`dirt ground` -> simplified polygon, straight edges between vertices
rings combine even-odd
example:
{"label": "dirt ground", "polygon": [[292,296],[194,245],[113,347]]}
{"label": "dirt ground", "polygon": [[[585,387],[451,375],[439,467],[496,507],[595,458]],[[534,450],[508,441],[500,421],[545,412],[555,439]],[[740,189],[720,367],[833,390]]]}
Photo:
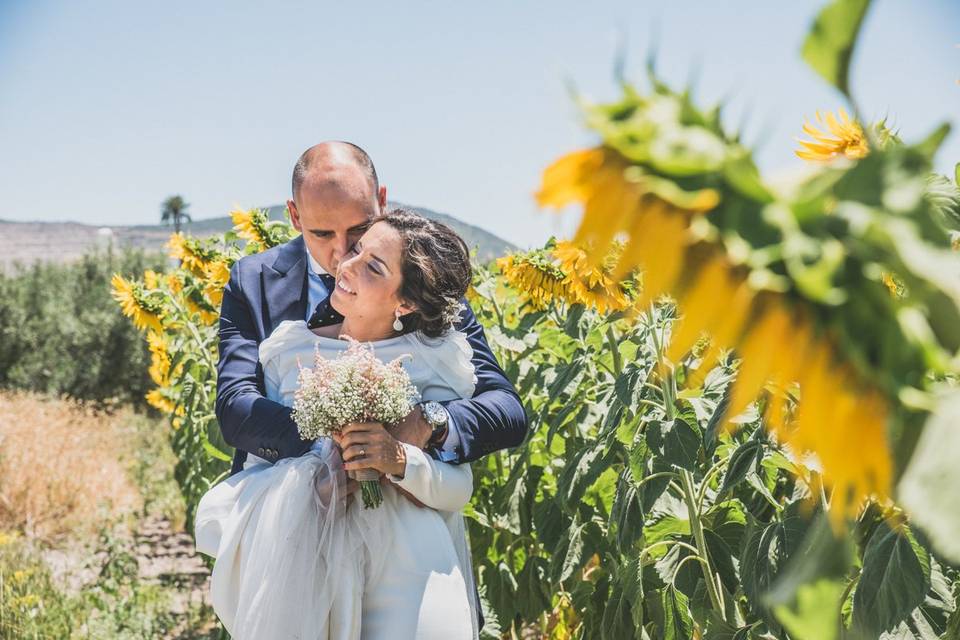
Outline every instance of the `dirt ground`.
{"label": "dirt ground", "polygon": [[209,570],[194,548],[193,538],[183,530],[184,517],[182,500],[172,477],[174,459],[165,438],[166,423],[137,414],[125,408],[112,412],[99,411],[75,402],[19,392],[0,392],[0,531],[13,532],[29,542],[43,560],[57,585],[66,593],[79,594],[97,581],[110,561],[111,549],[122,549],[136,559],[136,584],[156,586],[169,604],[169,612],[183,620],[175,626],[168,638],[197,638],[216,631],[216,625],[207,601]]}

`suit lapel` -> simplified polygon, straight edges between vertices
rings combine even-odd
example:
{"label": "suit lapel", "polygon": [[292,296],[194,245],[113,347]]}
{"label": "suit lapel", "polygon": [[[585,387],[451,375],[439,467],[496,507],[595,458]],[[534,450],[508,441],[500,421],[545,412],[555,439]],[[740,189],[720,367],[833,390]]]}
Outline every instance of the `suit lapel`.
{"label": "suit lapel", "polygon": [[267,315],[267,322],[264,327],[265,336],[270,334],[276,326],[285,320],[304,320],[307,302],[306,259],[304,242],[301,235],[283,245],[275,262],[271,265],[264,265],[261,272],[261,279]]}

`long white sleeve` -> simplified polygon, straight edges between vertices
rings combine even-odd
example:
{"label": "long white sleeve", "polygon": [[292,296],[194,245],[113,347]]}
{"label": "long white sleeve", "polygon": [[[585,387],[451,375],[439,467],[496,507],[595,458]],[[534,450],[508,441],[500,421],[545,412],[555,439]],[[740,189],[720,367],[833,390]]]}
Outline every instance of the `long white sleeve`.
{"label": "long white sleeve", "polygon": [[403,479],[388,473],[387,477],[399,487],[407,491],[425,505],[438,510],[455,512],[461,510],[470,500],[473,488],[472,473],[469,464],[454,465],[435,460],[417,447],[401,442],[406,454],[406,467]]}

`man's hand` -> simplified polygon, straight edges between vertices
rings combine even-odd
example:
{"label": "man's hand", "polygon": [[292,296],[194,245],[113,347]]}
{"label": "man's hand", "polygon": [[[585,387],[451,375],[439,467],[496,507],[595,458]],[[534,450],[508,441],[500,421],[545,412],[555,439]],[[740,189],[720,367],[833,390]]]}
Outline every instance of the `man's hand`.
{"label": "man's hand", "polygon": [[397,440],[413,445],[422,450],[426,448],[429,440],[432,434],[432,429],[429,423],[424,419],[423,414],[419,407],[414,407],[414,409],[402,420],[389,430]]}

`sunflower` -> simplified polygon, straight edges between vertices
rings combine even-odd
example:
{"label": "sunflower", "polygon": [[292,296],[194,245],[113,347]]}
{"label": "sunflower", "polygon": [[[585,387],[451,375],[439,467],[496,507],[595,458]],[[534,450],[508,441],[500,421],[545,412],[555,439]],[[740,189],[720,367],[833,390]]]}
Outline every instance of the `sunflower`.
{"label": "sunflower", "polygon": [[[719,195],[714,189],[685,190],[668,180],[645,173],[637,166],[630,167],[616,152],[602,147],[574,152],[559,159],[544,171],[542,187],[536,196],[540,206],[563,207],[578,201],[584,202],[584,214],[572,243],[582,246],[610,247],[618,233],[630,236],[609,276],[614,280],[620,280],[637,267],[644,268],[642,293],[635,303],[641,308],[668,290],[680,274],[684,247],[689,243],[688,229],[692,216],[710,211],[719,204]],[[602,250],[588,253],[588,263],[597,264],[607,256]]]}
{"label": "sunflower", "polygon": [[677,363],[706,333],[712,339],[703,361],[710,361],[723,349],[728,349],[732,347],[749,315],[755,292],[746,284],[744,275],[735,271],[725,256],[717,252],[705,261],[691,279],[692,283],[677,296],[678,310],[681,315],[674,325],[667,351],[667,359]]}
{"label": "sunflower", "polygon": [[821,129],[814,127],[809,121],[804,123],[802,130],[814,140],[811,141],[796,138],[802,148],[795,151],[797,156],[808,161],[829,161],[842,156],[852,160],[864,158],[870,152],[865,134],[859,123],[850,119],[845,109],[838,109],[839,119],[829,112],[824,116],[817,110],[815,118]]}
{"label": "sunflower", "polygon": [[208,326],[213,325],[219,318],[219,311],[198,291],[194,289],[190,289],[185,297],[186,306],[190,313],[199,315],[202,324]]}
{"label": "sunflower", "polygon": [[111,279],[112,297],[120,304],[122,312],[125,316],[132,318],[135,326],[140,330],[151,329],[157,332],[162,332],[162,324],[160,318],[161,308],[159,304],[152,300],[143,292],[142,285],[138,282],[127,280],[118,274],[114,274]]}
{"label": "sunflower", "polygon": [[159,386],[165,386],[169,383],[169,378],[171,362],[167,342],[164,334],[153,331],[149,331],[147,335],[147,340],[151,357],[151,363],[149,369],[149,374],[153,382]]}
{"label": "sunflower", "polygon": [[230,269],[226,262],[222,260],[216,260],[207,264],[206,271],[207,278],[204,285],[204,292],[213,304],[214,306],[218,306],[222,303],[223,289],[230,278]]}
{"label": "sunflower", "polygon": [[889,272],[883,272],[881,276],[881,280],[883,284],[889,291],[892,296],[896,298],[902,298],[906,297],[907,293],[905,284],[895,275]]}
{"label": "sunflower", "polygon": [[177,408],[175,403],[163,394],[163,392],[159,389],[153,389],[146,394],[145,398],[149,405],[166,414],[173,414]]}
{"label": "sunflower", "polygon": [[541,250],[525,254],[514,254],[498,258],[497,264],[509,284],[520,293],[521,297],[529,301],[535,309],[542,310],[548,307],[551,302],[567,299],[568,295],[566,285],[564,284],[565,274],[548,259]]}
{"label": "sunflower", "polygon": [[248,241],[264,247],[268,246],[263,233],[264,230],[265,216],[261,210],[257,209],[244,210],[237,208],[230,212],[231,218],[238,236]]}
{"label": "sunflower", "polygon": [[180,260],[182,266],[198,277],[204,277],[207,265],[207,261],[206,257],[195,239],[185,237],[180,233],[176,233],[171,235],[167,245],[170,257]]}
{"label": "sunflower", "polygon": [[560,241],[552,251],[565,275],[563,283],[566,287],[569,302],[580,303],[597,310],[602,314],[608,311],[620,311],[630,306],[630,302],[624,290],[610,275],[613,266],[609,258],[600,264],[595,264],[589,257],[589,251],[569,241]]}
{"label": "sunflower", "polygon": [[159,277],[157,273],[150,269],[144,270],[144,284],[147,289],[157,289],[159,281]]}
{"label": "sunflower", "polygon": [[[892,478],[886,431],[890,410],[881,391],[869,387],[850,365],[841,366],[835,361],[836,344],[816,332],[813,320],[802,314],[782,293],[760,292],[752,286],[747,268],[734,263],[721,243],[690,231],[699,216],[719,206],[719,193],[712,189],[686,190],[665,178],[646,174],[641,166],[632,166],[618,153],[603,147],[565,155],[544,171],[542,188],[537,195],[540,205],[561,208],[578,201],[584,204],[584,214],[573,243],[580,246],[610,247],[617,235],[627,233],[628,239],[610,275],[614,282],[636,267],[643,269],[643,286],[635,304],[640,308],[667,292],[677,297],[682,315],[675,329],[676,343],[668,347],[670,359],[675,362],[694,345],[705,331],[712,339],[701,360],[708,363],[726,349],[735,349],[740,363],[726,418],[738,415],[770,387],[783,391],[798,383],[802,392],[794,420],[786,409],[785,391],[776,392],[765,406],[765,424],[800,450],[815,452],[821,462],[825,479],[834,489],[834,524],[857,511],[865,498],[890,496]],[[579,254],[564,247],[560,251],[564,268],[580,275],[580,282],[590,285],[591,275],[582,268],[580,260],[596,266],[606,259],[602,251]],[[847,410],[862,401],[867,409],[864,420],[854,420]],[[709,367],[702,366],[687,378],[692,389]],[[832,403],[831,395],[843,393],[845,405]]]}
{"label": "sunflower", "polygon": [[[740,361],[738,373],[731,389],[727,416],[737,416],[766,389],[771,395],[763,408],[766,427],[798,451],[811,451],[816,454],[835,492],[830,517],[838,531],[845,517],[855,517],[867,496],[889,496],[892,479],[889,450],[885,434],[889,408],[880,393],[863,385],[850,367],[839,360],[831,339],[817,333],[807,316],[792,307],[782,294],[766,294],[753,300],[750,325],[736,344]],[[799,382],[800,400],[795,420],[789,421],[786,409],[786,389]],[[851,464],[850,451],[857,451],[857,464]]]}
{"label": "sunflower", "polygon": [[172,293],[177,294],[181,292],[184,286],[183,275],[174,271],[166,276],[166,284]]}

